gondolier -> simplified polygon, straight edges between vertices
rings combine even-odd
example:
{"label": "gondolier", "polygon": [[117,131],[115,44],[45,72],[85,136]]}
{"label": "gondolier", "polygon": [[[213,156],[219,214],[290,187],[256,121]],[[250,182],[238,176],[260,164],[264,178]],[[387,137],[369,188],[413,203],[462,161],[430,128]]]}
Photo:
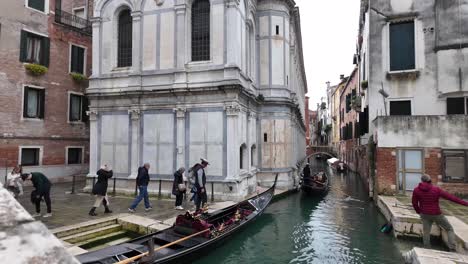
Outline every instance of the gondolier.
{"label": "gondolier", "polygon": [[206,185],[206,177],[205,170],[204,170],[209,164],[209,163],[206,159],[202,158],[200,159],[202,163],[198,163],[192,167],[192,178],[194,178],[194,186],[196,194],[195,197],[195,201],[196,211],[198,211],[205,206],[205,205],[207,201],[207,197],[205,185]]}

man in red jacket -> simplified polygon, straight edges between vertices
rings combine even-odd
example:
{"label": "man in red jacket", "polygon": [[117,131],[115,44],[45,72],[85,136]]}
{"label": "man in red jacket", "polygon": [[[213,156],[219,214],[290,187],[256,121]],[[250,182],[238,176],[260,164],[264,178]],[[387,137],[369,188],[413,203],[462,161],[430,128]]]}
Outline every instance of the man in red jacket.
{"label": "man in red jacket", "polygon": [[423,225],[423,241],[425,247],[430,247],[430,234],[433,221],[448,232],[448,244],[450,251],[455,251],[456,247],[455,242],[455,237],[453,228],[447,219],[442,213],[439,206],[439,198],[443,198],[468,207],[468,203],[454,196],[431,184],[431,178],[427,175],[423,175],[421,178],[421,182],[414,190],[412,199],[412,203],[415,210],[421,217]]}

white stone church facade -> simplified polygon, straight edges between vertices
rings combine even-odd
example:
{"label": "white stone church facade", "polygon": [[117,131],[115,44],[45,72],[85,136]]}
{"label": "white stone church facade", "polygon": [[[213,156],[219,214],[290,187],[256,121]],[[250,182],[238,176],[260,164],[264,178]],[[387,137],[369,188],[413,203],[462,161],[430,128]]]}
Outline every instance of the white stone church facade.
{"label": "white stone church facade", "polygon": [[[150,192],[171,193],[173,173],[179,166],[189,168],[203,157],[209,160],[211,165],[207,169],[209,197],[213,181],[214,198],[238,200],[254,191],[257,184],[270,186],[275,174],[280,173],[279,186],[291,187],[297,183],[297,166],[305,157],[304,103],[307,86],[303,60],[299,11],[292,0],[100,0],[95,3],[93,26],[93,73],[87,93],[90,100],[90,171],[87,188],[91,187],[91,179],[101,164],[110,164],[117,179],[116,190],[133,192],[137,168],[145,162],[150,162]],[[114,183],[109,183],[110,192]]]}

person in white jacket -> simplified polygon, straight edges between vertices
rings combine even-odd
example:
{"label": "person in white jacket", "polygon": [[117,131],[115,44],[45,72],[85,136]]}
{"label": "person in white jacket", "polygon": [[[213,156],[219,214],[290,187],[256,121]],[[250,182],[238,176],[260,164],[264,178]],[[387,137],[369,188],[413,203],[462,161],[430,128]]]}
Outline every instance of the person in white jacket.
{"label": "person in white jacket", "polygon": [[15,198],[23,195],[23,187],[21,177],[22,169],[21,165],[17,165],[11,172],[7,174],[6,188]]}

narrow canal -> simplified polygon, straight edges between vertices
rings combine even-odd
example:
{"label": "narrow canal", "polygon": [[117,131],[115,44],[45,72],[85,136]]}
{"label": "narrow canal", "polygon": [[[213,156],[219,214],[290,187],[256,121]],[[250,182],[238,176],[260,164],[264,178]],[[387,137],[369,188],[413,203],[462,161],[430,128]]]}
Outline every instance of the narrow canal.
{"label": "narrow canal", "polygon": [[[385,220],[373,203],[369,201],[363,184],[359,177],[353,173],[341,174],[332,173],[328,171],[331,175],[331,189],[327,196],[321,198],[307,196],[299,192],[282,199],[271,204],[259,219],[213,252],[197,262],[197,264],[276,263],[315,263],[319,264],[328,263],[380,263],[404,263],[401,253],[410,249],[415,244],[407,241],[398,241],[391,236],[380,233],[379,228],[384,224]],[[312,161],[312,171],[322,168],[327,169],[325,162]]]}

